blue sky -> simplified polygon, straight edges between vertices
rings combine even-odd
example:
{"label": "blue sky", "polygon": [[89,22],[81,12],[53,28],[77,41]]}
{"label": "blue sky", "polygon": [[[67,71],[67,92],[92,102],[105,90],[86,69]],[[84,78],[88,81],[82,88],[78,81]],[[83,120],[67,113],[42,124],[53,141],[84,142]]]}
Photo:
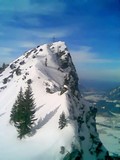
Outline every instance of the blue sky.
{"label": "blue sky", "polygon": [[3,62],[9,63],[29,49],[43,43],[52,43],[52,37],[55,37],[57,41],[61,40],[66,42],[72,56],[80,78],[83,79],[111,81],[115,81],[120,82],[120,0],[55,0],[23,0],[19,1],[13,0],[0,0],[0,65]]}

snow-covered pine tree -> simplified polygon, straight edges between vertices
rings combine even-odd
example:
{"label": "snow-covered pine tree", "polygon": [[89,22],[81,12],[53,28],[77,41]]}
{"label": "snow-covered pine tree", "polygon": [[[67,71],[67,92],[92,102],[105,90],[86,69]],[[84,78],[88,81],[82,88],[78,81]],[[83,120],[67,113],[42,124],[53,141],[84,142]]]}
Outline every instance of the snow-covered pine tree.
{"label": "snow-covered pine tree", "polygon": [[61,116],[60,114],[59,123],[59,128],[62,129],[67,125],[67,122],[66,117],[64,112],[62,112]]}
{"label": "snow-covered pine tree", "polygon": [[24,103],[25,111],[24,115],[25,113],[24,122],[26,123],[24,123],[26,130],[27,133],[25,134],[29,134],[30,133],[36,119],[35,118],[35,103],[34,102],[32,90],[30,85],[28,83],[28,86],[24,94]]}
{"label": "snow-covered pine tree", "polygon": [[19,114],[23,111],[21,111],[23,106],[24,98],[24,97],[23,93],[22,88],[21,88],[16,100],[12,108],[10,116],[10,123],[14,123],[14,124],[16,127],[19,122],[21,118],[21,115],[23,114]]}
{"label": "snow-covered pine tree", "polygon": [[3,70],[4,69],[5,69],[7,65],[4,63],[2,65]]}
{"label": "snow-covered pine tree", "polygon": [[16,128],[17,128],[18,134],[18,138],[22,139],[22,138],[26,136],[24,135],[30,134],[35,120],[36,120],[35,117],[35,106],[33,97],[32,90],[30,86],[29,84],[24,94],[24,95],[23,97],[22,89],[21,89],[17,99],[14,105],[13,106],[10,117],[10,122],[13,122]]}

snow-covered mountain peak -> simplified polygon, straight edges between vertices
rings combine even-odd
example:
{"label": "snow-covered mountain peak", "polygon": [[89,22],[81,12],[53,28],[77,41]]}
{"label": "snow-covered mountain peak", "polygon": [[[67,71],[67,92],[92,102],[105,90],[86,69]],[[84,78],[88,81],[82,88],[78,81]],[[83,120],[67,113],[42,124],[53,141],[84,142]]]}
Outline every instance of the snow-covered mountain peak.
{"label": "snow-covered mountain peak", "polygon": [[[107,154],[106,150],[100,141],[97,133],[95,121],[96,109],[92,105],[87,102],[81,97],[80,92],[78,88],[78,77],[73,63],[69,52],[64,42],[59,41],[51,44],[46,44],[38,46],[37,47],[26,52],[20,57],[11,63],[0,75],[0,125],[1,137],[0,144],[2,144],[2,148],[0,148],[0,159],[8,160],[12,160],[15,158],[14,151],[16,154],[17,160],[35,160],[39,159],[46,160],[71,160],[70,156],[75,160],[78,158],[84,160],[88,160],[104,159]],[[36,120],[35,125],[33,128],[33,135],[21,141],[17,137],[17,132],[14,127],[9,124],[11,110],[13,105],[14,104],[21,87],[25,90],[28,84],[30,84],[32,89],[36,107],[36,113],[35,111]],[[66,125],[61,130],[59,127],[59,119],[63,112],[66,118]],[[24,153],[24,148],[26,151],[26,147],[29,149]],[[7,136],[9,133],[9,137]]]}

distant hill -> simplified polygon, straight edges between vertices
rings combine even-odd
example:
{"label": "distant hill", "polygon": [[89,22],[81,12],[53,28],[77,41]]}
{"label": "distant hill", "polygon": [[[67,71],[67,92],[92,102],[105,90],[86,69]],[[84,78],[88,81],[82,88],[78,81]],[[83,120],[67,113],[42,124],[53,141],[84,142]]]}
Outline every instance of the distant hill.
{"label": "distant hill", "polygon": [[108,98],[112,100],[120,100],[120,86],[117,87],[111,90],[107,93]]}

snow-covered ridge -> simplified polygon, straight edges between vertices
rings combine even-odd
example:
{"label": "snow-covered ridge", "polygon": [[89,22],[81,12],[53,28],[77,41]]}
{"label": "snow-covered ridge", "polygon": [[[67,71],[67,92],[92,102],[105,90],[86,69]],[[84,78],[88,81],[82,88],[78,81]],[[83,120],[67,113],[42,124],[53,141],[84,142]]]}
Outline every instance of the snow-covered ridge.
{"label": "snow-covered ridge", "polygon": [[[18,160],[35,160],[39,159],[46,160],[70,160],[71,155],[74,160],[81,157],[82,160],[89,160],[104,159],[108,153],[100,141],[97,133],[95,121],[96,109],[92,105],[87,102],[81,97],[80,92],[78,88],[78,77],[73,63],[69,52],[64,42],[59,41],[51,44],[46,44],[42,45],[30,50],[20,57],[11,63],[0,75],[0,138],[0,159],[9,160],[13,160],[16,156]],[[9,124],[10,115],[11,109],[15,101],[19,91],[21,87],[25,90],[29,82],[32,88],[36,106],[36,124],[33,129],[33,135],[21,141],[17,137],[17,133],[14,127]],[[64,112],[67,120],[67,124],[64,128],[60,130],[59,125],[59,119],[62,112]]]}

